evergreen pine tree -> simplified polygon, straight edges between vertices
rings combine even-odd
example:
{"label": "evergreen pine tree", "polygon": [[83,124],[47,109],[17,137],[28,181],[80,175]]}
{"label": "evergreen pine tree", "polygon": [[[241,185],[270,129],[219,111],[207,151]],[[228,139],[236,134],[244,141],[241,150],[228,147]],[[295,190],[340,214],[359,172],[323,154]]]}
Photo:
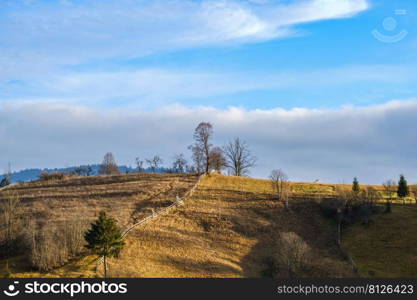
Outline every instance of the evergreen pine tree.
{"label": "evergreen pine tree", "polygon": [[356,193],[359,193],[360,191],[360,186],[357,178],[355,177],[354,176],[352,187],[352,191]]}
{"label": "evergreen pine tree", "polygon": [[91,228],[85,233],[84,237],[87,243],[86,248],[90,249],[96,254],[103,257],[104,261],[104,276],[107,277],[107,257],[114,257],[118,255],[122,249],[125,243],[123,242],[120,228],[117,226],[117,222],[113,217],[108,217],[104,211],[101,211],[98,218],[94,223],[91,224]]}
{"label": "evergreen pine tree", "polygon": [[405,179],[404,175],[400,175],[400,180],[399,178],[397,193],[398,197],[403,198],[409,196],[409,190],[406,179]]}

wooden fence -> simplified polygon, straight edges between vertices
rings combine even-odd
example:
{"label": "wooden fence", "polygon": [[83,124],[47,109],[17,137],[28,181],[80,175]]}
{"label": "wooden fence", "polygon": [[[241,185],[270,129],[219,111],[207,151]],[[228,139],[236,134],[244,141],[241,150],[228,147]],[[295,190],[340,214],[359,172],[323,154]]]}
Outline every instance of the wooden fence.
{"label": "wooden fence", "polygon": [[[122,235],[122,239],[123,239],[134,229],[150,221],[151,220],[163,215],[167,213],[174,208],[183,205],[185,200],[189,197],[191,197],[194,192],[205,175],[201,175],[198,179],[194,186],[182,197],[177,197],[176,201],[172,204],[156,212],[153,211],[151,215],[142,219],[136,223],[132,225],[123,231]],[[98,260],[96,268],[96,272],[97,272],[99,267],[104,262],[104,258],[103,256],[98,259]]]}

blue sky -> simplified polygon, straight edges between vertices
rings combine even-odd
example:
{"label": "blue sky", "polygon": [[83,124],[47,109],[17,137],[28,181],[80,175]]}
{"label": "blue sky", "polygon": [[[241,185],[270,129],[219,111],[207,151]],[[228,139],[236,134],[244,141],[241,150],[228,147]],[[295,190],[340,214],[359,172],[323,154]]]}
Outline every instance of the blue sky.
{"label": "blue sky", "polygon": [[[366,105],[413,97],[417,88],[415,75],[417,42],[415,36],[417,22],[415,16],[417,4],[413,1],[344,1],[146,1],[6,1],[0,7],[0,13],[3,17],[0,35],[6,37],[0,44],[0,48],[5,54],[2,64],[6,65],[0,73],[0,101],[31,101],[36,98],[45,101],[68,101],[74,97],[79,104],[103,107],[133,106],[142,109],[154,109],[164,105],[176,103],[193,106],[208,105],[223,108],[230,106],[241,106],[249,109],[283,107],[333,108],[345,105]],[[153,73],[156,69],[161,75],[154,80],[171,87],[171,93],[162,93],[136,73]],[[105,85],[113,92],[85,94],[85,86],[76,79],[94,77],[94,85]],[[374,29],[388,36],[394,36],[404,29],[408,35],[397,43],[383,43],[371,34]],[[385,29],[383,21],[389,18],[396,19],[396,28]],[[124,78],[128,79],[134,87],[124,85],[125,93],[117,93]],[[184,77],[197,75],[191,84]],[[226,80],[230,87],[225,89],[220,83]],[[192,86],[197,86],[199,91],[193,91]],[[399,9],[406,14],[397,14]],[[82,101],[85,96],[91,100]]]}
{"label": "blue sky", "polygon": [[[0,118],[4,128],[11,128],[12,132],[2,131],[9,143],[0,147],[3,156],[0,167],[11,160],[17,168],[42,166],[51,167],[90,162],[104,150],[95,150],[103,133],[89,134],[91,155],[68,153],[62,158],[52,159],[48,149],[40,149],[38,154],[15,154],[29,133],[38,138],[28,147],[39,148],[41,139],[57,140],[53,147],[60,148],[70,139],[63,132],[73,137],[79,135],[72,123],[83,123],[85,115],[94,115],[95,121],[112,123],[116,134],[122,130],[122,115],[133,113],[155,120],[168,111],[167,120],[181,114],[193,128],[196,120],[190,117],[208,109],[213,115],[203,115],[209,120],[217,120],[221,114],[230,118],[218,134],[217,143],[227,140],[225,132],[253,141],[261,156],[274,155],[268,138],[258,140],[259,133],[249,134],[243,123],[233,131],[229,125],[246,114],[246,118],[265,113],[289,119],[279,126],[292,128],[292,122],[311,121],[322,112],[327,116],[341,113],[346,120],[353,118],[357,111],[366,112],[358,122],[378,124],[368,135],[380,133],[378,140],[387,140],[387,135],[382,132],[385,122],[397,122],[396,111],[415,104],[417,91],[417,17],[417,2],[412,0],[198,0],[90,0],[8,0],[0,2],[0,77],[0,112],[14,115]],[[335,172],[342,149],[348,149],[357,142],[358,136],[346,132],[346,145],[337,149],[329,148],[336,157],[322,166],[315,167],[314,172],[328,172],[327,181],[339,181],[361,173],[372,182],[372,171],[351,169],[346,175]],[[299,162],[302,155],[292,158],[294,150],[275,162],[277,166],[285,166],[296,179],[309,180],[315,175],[308,175]],[[381,150],[381,161],[392,162],[387,168],[391,173],[406,172],[410,167],[402,164],[403,157],[391,151]],[[54,132],[39,120],[56,117],[49,114],[57,111],[64,116]],[[273,136],[277,144],[289,149],[296,145],[294,135],[281,140],[282,136]],[[296,139],[306,142],[304,156],[309,158],[316,149],[300,131]],[[119,153],[121,163],[131,163],[136,155],[121,147]],[[261,160],[254,175],[266,177],[268,162]],[[25,134],[15,125],[27,117]],[[159,150],[155,147],[146,147],[143,156]],[[151,140],[131,141],[134,148]],[[368,159],[375,154],[376,145],[365,155]],[[342,155],[352,157],[357,154],[353,150]],[[380,110],[389,110],[375,121]],[[86,123],[86,129],[96,127],[91,123]],[[28,129],[38,127],[38,135]],[[334,122],[319,126],[333,127]],[[414,139],[411,132],[404,139]],[[171,151],[185,151],[179,146]],[[111,149],[111,143],[102,146]],[[264,121],[256,120],[255,125]]]}

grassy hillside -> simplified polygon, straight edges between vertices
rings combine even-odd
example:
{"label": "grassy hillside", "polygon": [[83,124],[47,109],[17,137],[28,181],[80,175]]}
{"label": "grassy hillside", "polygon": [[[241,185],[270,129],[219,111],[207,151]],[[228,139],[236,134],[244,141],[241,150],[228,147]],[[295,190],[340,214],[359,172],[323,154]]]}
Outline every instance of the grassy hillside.
{"label": "grassy hillside", "polygon": [[327,222],[321,218],[317,204],[308,202],[295,204],[289,213],[273,197],[269,182],[264,180],[212,175],[203,180],[194,194],[184,205],[171,213],[135,230],[127,240],[127,246],[119,259],[112,259],[110,263],[110,275],[118,277],[260,277],[269,266],[265,263],[277,252],[276,241],[280,232],[294,231],[305,239],[314,250],[314,257],[303,276],[329,277],[352,276],[349,265],[342,260],[333,242],[333,233]]}
{"label": "grassy hillside", "polygon": [[[7,260],[4,259],[0,261],[0,277],[9,276],[15,278],[93,278],[97,277],[96,267],[97,257],[89,255],[82,256],[74,259],[65,265],[47,272],[39,272],[30,268],[28,264],[27,260],[24,256],[20,255]],[[11,273],[7,274],[10,270]]]}
{"label": "grassy hillside", "polygon": [[369,226],[365,227],[359,224],[347,228],[343,237],[343,245],[358,265],[359,271],[362,276],[369,277],[417,277],[417,206],[405,205],[394,205],[392,213],[378,215],[373,217],[373,223]]}
{"label": "grassy hillside", "polygon": [[[354,277],[350,265],[343,259],[334,243],[334,226],[321,216],[317,200],[332,195],[338,186],[329,184],[291,183],[291,190],[294,196],[289,212],[274,197],[269,180],[265,180],[216,175],[211,175],[204,178],[193,195],[185,201],[184,205],[176,208],[169,213],[151,221],[131,232],[126,239],[127,245],[118,259],[110,259],[110,276],[119,277],[252,277],[271,276],[271,260],[278,252],[277,239],[282,232],[295,232],[304,239],[312,250],[309,262],[300,275],[307,277]],[[157,174],[130,174],[126,175],[70,178],[60,181],[33,182],[9,187],[5,191],[18,193],[22,200],[25,216],[34,220],[37,226],[64,226],[67,220],[80,219],[91,222],[100,210],[105,210],[117,219],[123,229],[148,215],[169,205],[188,191],[197,182],[197,176],[191,175]],[[416,276],[415,235],[417,207],[395,205],[392,214],[374,216],[374,224],[366,228],[355,224],[344,231],[344,246],[357,263],[362,276]],[[82,255],[63,266],[44,273],[35,272],[29,268],[23,255],[12,259],[0,261],[0,273],[5,274],[7,264],[14,277],[88,277],[101,276],[100,270],[96,274],[96,257]],[[283,270],[277,269],[273,276],[284,276]],[[350,185],[339,185],[343,188],[350,189]],[[2,190],[0,197],[5,196]]]}
{"label": "grassy hillside", "polygon": [[[0,199],[8,194],[17,194],[21,200],[24,225],[22,230],[27,230],[30,225],[29,235],[36,230],[48,230],[48,228],[64,228],[82,221],[84,228],[96,218],[99,211],[104,210],[117,219],[121,228],[125,229],[134,223],[155,211],[170,205],[175,201],[177,196],[182,197],[190,188],[194,186],[198,178],[196,175],[162,174],[130,174],[124,175],[85,177],[72,177],[57,181],[40,181],[10,186],[0,192]],[[34,272],[29,272],[27,257],[22,255],[9,260],[0,261],[0,272],[5,274],[7,262],[9,268],[15,276],[63,276],[67,277],[90,276],[95,276],[95,266],[94,257],[77,259],[73,260],[69,265],[62,268],[55,269],[47,274],[42,274]]]}
{"label": "grassy hillside", "polygon": [[41,223],[57,223],[76,218],[81,218],[85,220],[93,220],[100,210],[109,211],[118,221],[120,226],[124,228],[151,213],[151,208],[156,209],[170,205],[177,197],[186,193],[197,181],[197,175],[165,174],[124,174],[120,175],[85,177],[71,177],[55,181],[39,181],[11,186],[0,193],[0,198],[5,196],[4,192],[17,193],[22,200],[24,215]]}

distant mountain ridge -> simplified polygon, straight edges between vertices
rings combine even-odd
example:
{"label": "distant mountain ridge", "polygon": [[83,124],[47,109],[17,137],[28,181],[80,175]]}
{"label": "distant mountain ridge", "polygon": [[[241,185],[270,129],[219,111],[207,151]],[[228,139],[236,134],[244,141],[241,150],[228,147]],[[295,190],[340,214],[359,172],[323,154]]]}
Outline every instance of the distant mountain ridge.
{"label": "distant mountain ridge", "polygon": [[[36,168],[26,169],[11,173],[11,183],[26,182],[30,181],[37,180],[42,172],[49,172],[47,173],[58,172],[69,173],[75,171],[76,168],[81,167],[90,167],[92,170],[91,176],[98,175],[99,173],[100,164],[94,164],[90,165],[75,166],[63,168],[43,168],[45,169]],[[121,173],[131,173],[136,172],[137,169],[123,165],[122,166],[118,166]],[[163,173],[168,171],[168,169],[164,168],[157,169],[157,173]],[[0,182],[4,178],[4,174],[0,176]],[[150,172],[150,168],[148,168],[143,171],[146,172]]]}

